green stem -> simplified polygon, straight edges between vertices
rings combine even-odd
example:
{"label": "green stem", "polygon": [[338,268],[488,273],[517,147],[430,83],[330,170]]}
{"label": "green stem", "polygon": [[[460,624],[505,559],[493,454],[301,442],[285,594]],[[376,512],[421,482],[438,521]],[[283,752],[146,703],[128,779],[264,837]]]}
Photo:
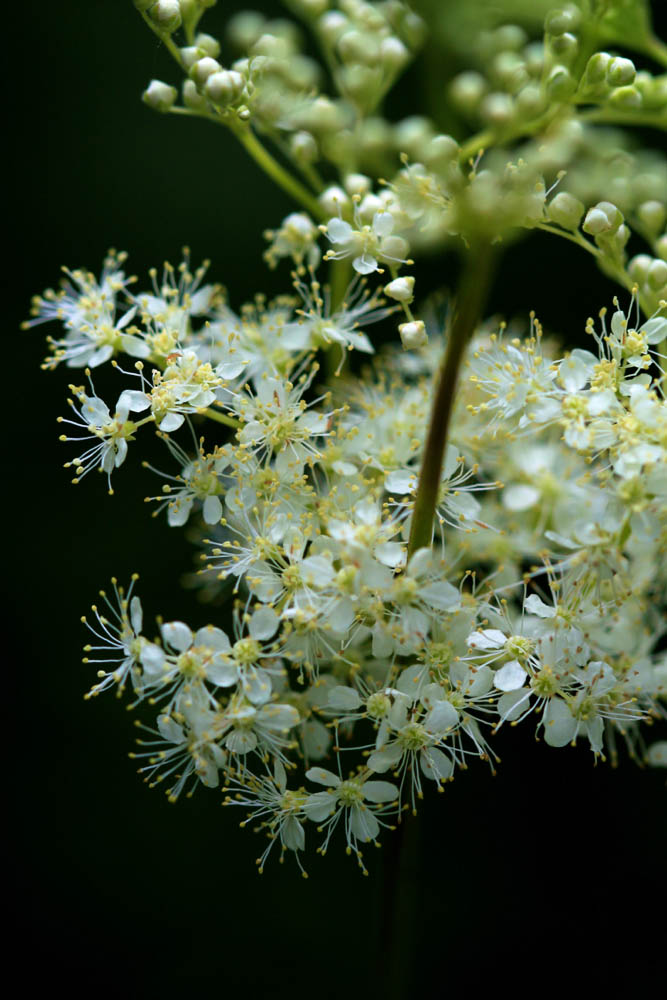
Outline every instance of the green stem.
{"label": "green stem", "polygon": [[341,260],[332,260],[330,268],[331,279],[330,284],[330,313],[332,314],[340,308],[344,301],[346,291],[350,282],[352,267],[350,258],[345,258]]}
{"label": "green stem", "polygon": [[140,11],[141,16],[147,25],[165,46],[178,64],[182,69],[183,66],[179,50],[169,34],[162,31],[150,18],[145,11]]}
{"label": "green stem", "polygon": [[239,421],[210,407],[208,407],[202,411],[202,415],[233,428],[237,429],[242,425]]}
{"label": "green stem", "polygon": [[432,545],[433,522],[440,486],[444,455],[455,396],[458,375],[468,342],[480,318],[491,279],[493,258],[493,252],[489,243],[483,243],[471,248],[467,255],[447,339],[447,347],[438,375],[413,511],[407,559],[417,550]]}
{"label": "green stem", "polygon": [[667,45],[661,39],[652,36],[641,49],[641,51],[663,67],[667,69]]}
{"label": "green stem", "polygon": [[325,213],[316,198],[297,180],[293,177],[274,159],[247,125],[243,125],[229,122],[229,127],[256,163],[281,187],[292,197],[303,205],[314,218],[325,221]]}

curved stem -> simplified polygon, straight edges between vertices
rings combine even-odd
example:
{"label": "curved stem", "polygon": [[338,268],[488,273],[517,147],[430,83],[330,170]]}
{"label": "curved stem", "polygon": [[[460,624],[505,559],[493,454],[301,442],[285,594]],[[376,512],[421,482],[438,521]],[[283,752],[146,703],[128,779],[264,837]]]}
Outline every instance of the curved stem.
{"label": "curved stem", "polygon": [[269,153],[249,127],[238,124],[229,123],[229,127],[247,151],[259,166],[281,187],[292,197],[303,205],[314,218],[325,221],[325,213],[316,198],[297,180],[289,174],[273,156]]}
{"label": "curved stem", "polygon": [[447,347],[437,378],[429,425],[412,516],[408,553],[408,559],[419,548],[431,545],[434,517],[440,485],[444,454],[455,396],[458,375],[467,344],[481,316],[492,275],[493,251],[488,242],[470,248],[466,259],[447,339]]}

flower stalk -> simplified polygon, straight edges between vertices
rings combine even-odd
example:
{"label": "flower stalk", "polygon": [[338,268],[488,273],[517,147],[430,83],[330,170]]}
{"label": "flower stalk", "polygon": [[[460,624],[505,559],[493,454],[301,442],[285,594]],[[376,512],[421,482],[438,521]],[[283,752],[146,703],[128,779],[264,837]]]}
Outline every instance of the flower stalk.
{"label": "flower stalk", "polygon": [[420,548],[431,545],[434,516],[442,474],[443,460],[454,402],[459,371],[468,342],[481,316],[491,280],[494,254],[490,243],[485,242],[472,245],[466,257],[447,341],[447,346],[438,375],[413,511],[407,558]]}

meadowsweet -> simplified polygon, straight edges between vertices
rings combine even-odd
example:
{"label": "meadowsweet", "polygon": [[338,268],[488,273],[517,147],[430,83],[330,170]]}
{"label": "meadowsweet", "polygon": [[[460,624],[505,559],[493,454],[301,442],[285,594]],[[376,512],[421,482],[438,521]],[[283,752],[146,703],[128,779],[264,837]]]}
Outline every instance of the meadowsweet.
{"label": "meadowsweet", "polygon": [[[164,481],[150,501],[172,529],[190,525],[202,558],[196,580],[215,610],[205,624],[174,619],[147,631],[134,578],[93,607],[86,662],[99,668],[90,695],[131,687],[134,707],[155,717],[141,724],[135,759],[149,784],[163,784],[171,801],[199,786],[217,789],[269,838],[258,868],[273,854],[293,855],[301,872],[308,843],[324,855],[337,838],[366,872],[362,849],[392,829],[432,789],[439,790],[479,759],[496,772],[496,732],[521,725],[553,749],[583,743],[597,759],[617,760],[620,743],[641,763],[665,765],[667,536],[667,214],[665,157],[632,145],[630,126],[664,127],[664,80],[610,50],[578,58],[580,41],[665,56],[652,37],[629,38],[610,13],[601,37],[587,6],[549,12],[540,38],[514,23],[481,33],[468,52],[469,67],[450,82],[446,120],[458,123],[457,137],[442,134],[424,113],[384,117],[382,102],[430,28],[405,2],[290,0],[286,7],[307,22],[324,55],[320,66],[291,20],[268,21],[259,13],[234,15],[227,26],[228,46],[196,29],[207,3],[162,0],[134,5],[174,58],[183,90],[153,79],[143,95],[150,108],[219,122],[295,203],[279,225],[267,230],[266,264],[291,270],[281,296],[241,304],[206,278],[208,263],[192,269],[188,250],[179,265],[149,270],[148,281],[125,277],[125,254],[109,252],[99,277],[85,270],[67,271],[63,287],[35,299],[29,325],[60,323],[44,368],[83,368],[89,386],[72,385],[66,442],[84,441],[80,456],[68,461],[77,482],[96,467],[110,478],[151,429],[168,450],[169,471],[143,463]],[[543,231],[592,257],[617,287],[610,314],[599,302],[580,302],[587,347],[564,348],[532,312],[525,328],[483,317],[494,260],[526,231]],[[423,254],[456,247],[464,254],[459,287],[447,305],[425,300],[412,272]],[[108,364],[124,382],[114,408],[95,392],[90,370]],[[657,738],[648,746],[643,735],[655,722]]]}

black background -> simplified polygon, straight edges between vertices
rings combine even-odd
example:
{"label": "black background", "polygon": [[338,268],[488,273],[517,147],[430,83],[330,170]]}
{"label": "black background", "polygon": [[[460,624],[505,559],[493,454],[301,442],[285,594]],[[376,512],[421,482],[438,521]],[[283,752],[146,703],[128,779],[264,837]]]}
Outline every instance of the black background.
{"label": "black background", "polygon": [[[259,840],[220,808],[220,794],[205,790],[175,806],[140,782],[126,754],[133,740],[132,719],[112,695],[84,704],[91,671],[80,663],[84,631],[77,621],[113,573],[123,582],[139,569],[145,613],[202,624],[213,614],[178,586],[192,556],[182,534],[151,518],[142,498],[159,485],[132,452],[108,498],[101,476],[71,487],[54,417],[64,412],[68,372],[44,373],[38,367],[44,353],[42,331],[19,332],[31,295],[58,281],[60,264],[98,269],[109,245],[130,251],[129,270],[140,275],[190,244],[194,261],[212,257],[211,276],[227,285],[235,307],[257,291],[285,292],[285,272],[270,274],[261,261],[262,231],[293,208],[222,130],[151,113],[138,98],[152,76],[177,82],[175,71],[128,1],[26,4],[9,42],[13,62],[5,88],[5,113],[13,130],[3,153],[11,174],[4,190],[9,314],[4,330],[5,552],[4,592],[8,731],[3,770],[12,790],[10,875],[18,884],[16,922],[27,978],[93,988],[106,984],[174,993],[202,985],[216,994],[232,988],[267,995],[356,996],[367,990],[378,941],[383,955],[380,851],[368,859],[371,875],[365,880],[346,856],[306,857],[310,880],[302,882],[293,864],[271,864],[260,878],[253,868]],[[650,985],[665,949],[665,775],[638,770],[624,758],[616,771],[594,764],[585,748],[554,750],[535,742],[529,728],[502,738],[503,765],[494,779],[480,763],[429,803],[411,836],[412,866],[400,894],[405,910],[397,947],[417,955],[412,989],[436,982],[431,995],[509,984],[512,988]],[[512,317],[536,308],[545,326],[576,339],[586,319],[615,293],[587,259],[543,235],[511,249],[498,278],[489,309]],[[425,285],[451,282],[453,258],[427,264]],[[241,4],[223,2],[204,19],[203,29],[219,35],[225,16]],[[410,76],[411,93],[395,106],[407,114],[422,84],[417,70]],[[119,392],[112,372],[98,383]]]}

